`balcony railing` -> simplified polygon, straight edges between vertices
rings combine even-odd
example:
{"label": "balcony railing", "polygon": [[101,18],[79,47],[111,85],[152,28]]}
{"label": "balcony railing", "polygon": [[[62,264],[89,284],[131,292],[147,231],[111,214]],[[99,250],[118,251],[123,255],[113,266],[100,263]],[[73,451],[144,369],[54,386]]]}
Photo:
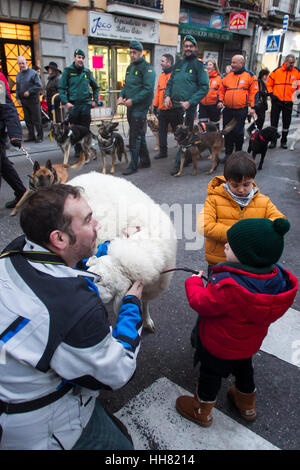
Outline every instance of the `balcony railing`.
{"label": "balcony railing", "polygon": [[135,7],[150,8],[157,10],[163,11],[163,0],[107,0],[107,5],[113,5],[114,3],[123,4],[127,4]]}
{"label": "balcony railing", "polygon": [[228,9],[232,8],[236,9],[237,8],[241,10],[246,10],[255,12],[260,13],[262,10],[262,4],[261,0],[226,0],[225,4],[225,8]]}

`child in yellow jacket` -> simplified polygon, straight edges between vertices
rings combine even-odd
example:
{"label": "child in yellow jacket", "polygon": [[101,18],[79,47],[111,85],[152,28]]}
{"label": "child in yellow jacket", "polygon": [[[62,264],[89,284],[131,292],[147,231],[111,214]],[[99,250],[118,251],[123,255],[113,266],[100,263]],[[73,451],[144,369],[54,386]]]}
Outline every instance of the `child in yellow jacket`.
{"label": "child in yellow jacket", "polygon": [[224,251],[224,247],[227,242],[227,230],[235,223],[240,220],[250,218],[266,218],[272,220],[285,217],[271,201],[269,197],[262,194],[254,182],[256,174],[256,166],[254,161],[248,153],[243,151],[238,151],[230,156],[227,160],[224,166],[224,176],[216,176],[210,181],[207,191],[208,195],[205,202],[204,207],[198,215],[197,226],[199,233],[205,237],[205,254],[208,265],[214,265],[226,260]]}

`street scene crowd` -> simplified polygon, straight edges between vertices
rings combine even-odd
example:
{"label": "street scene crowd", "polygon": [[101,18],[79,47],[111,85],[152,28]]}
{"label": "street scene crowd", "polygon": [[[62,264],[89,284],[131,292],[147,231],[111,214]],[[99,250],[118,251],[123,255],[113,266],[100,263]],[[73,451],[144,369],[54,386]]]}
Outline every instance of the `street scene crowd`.
{"label": "street scene crowd", "polygon": [[[215,60],[201,61],[197,55],[197,43],[192,35],[184,37],[182,56],[177,60],[170,54],[162,55],[160,63],[162,70],[155,87],[155,70],[144,58],[142,44],[137,40],[130,41],[130,61],[116,105],[126,108],[129,131],[129,162],[121,177],[126,177],[148,168],[158,160],[168,158],[168,132],[183,126],[195,137],[178,146],[169,177],[178,176],[183,155],[185,167],[192,163],[194,148],[204,133],[219,132],[233,122],[233,128],[224,135],[224,153],[219,159],[223,174],[213,177],[208,185],[205,204],[197,219],[197,230],[205,239],[206,270],[195,273],[185,281],[187,302],[199,315],[191,334],[195,364],[200,363],[198,381],[194,396],[179,395],[175,408],[183,417],[203,427],[212,426],[214,408],[222,380],[233,374],[236,383],[228,389],[228,397],[246,422],[256,420],[256,388],[252,358],[260,348],[270,325],[286,313],[293,303],[298,290],[298,279],[278,263],[283,252],[285,235],[293,226],[286,216],[255,184],[257,169],[253,155],[243,150],[246,132],[253,141],[264,127],[269,101],[271,106],[270,125],[274,130],[268,148],[275,149],[279,138],[281,149],[286,150],[295,97],[300,93],[300,71],[295,66],[295,55],[289,54],[273,72],[263,68],[257,76],[246,69],[244,55],[233,55],[229,71],[222,75]],[[97,245],[98,222],[79,188],[63,183],[46,185],[33,191],[20,207],[20,224],[24,234],[11,242],[2,253],[0,259],[0,350],[4,359],[0,366],[0,449],[134,450],[132,440],[123,424],[100,405],[97,397],[101,389],[119,389],[133,377],[141,342],[143,323],[142,307],[143,281],[135,278],[121,303],[115,326],[111,326],[97,286],[97,275],[86,270],[88,258],[107,256],[111,240]],[[7,136],[11,145],[21,149],[23,142],[41,143],[43,139],[41,92],[48,118],[59,125],[67,115],[70,132],[74,137],[74,159],[79,160],[82,150],[81,138],[89,132],[91,124],[91,109],[97,107],[100,89],[90,70],[84,65],[85,51],[76,48],[73,63],[61,72],[54,61],[47,66],[48,82],[44,91],[38,71],[28,68],[25,57],[18,57],[17,98],[21,104],[28,133],[25,140],[17,111],[12,101],[9,86],[4,75],[0,74],[1,94],[0,108],[1,142],[0,185],[2,177],[14,191],[14,199],[5,203],[7,209],[14,209],[27,191],[14,164],[6,154]],[[146,136],[149,108],[158,120],[159,150],[151,162]],[[281,118],[283,131],[278,132]],[[76,141],[76,128],[80,135]]]}

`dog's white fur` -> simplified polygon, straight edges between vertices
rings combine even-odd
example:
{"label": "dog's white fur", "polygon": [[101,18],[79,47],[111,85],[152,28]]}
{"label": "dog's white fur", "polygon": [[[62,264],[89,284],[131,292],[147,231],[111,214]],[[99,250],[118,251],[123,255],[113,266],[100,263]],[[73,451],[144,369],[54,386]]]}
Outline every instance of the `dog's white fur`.
{"label": "dog's white fur", "polygon": [[113,300],[114,312],[118,312],[123,298],[133,282],[138,279],[142,279],[144,286],[142,298],[142,305],[144,321],[144,326],[154,332],[154,323],[150,316],[148,302],[162,293],[170,284],[172,273],[161,274],[162,270],[176,266],[176,258],[177,240],[174,227],[168,215],[146,194],[130,182],[122,178],[92,172],[75,177],[68,184],[84,187],[84,196],[93,211],[93,215],[99,223],[98,234],[98,244],[109,240],[108,255],[98,258],[94,255],[88,262],[89,270],[102,276],[99,285],[100,295],[103,302],[108,303]]}
{"label": "dog's white fur", "polygon": [[300,139],[300,127],[297,127],[296,131],[294,135],[292,143],[290,147],[290,150],[293,151],[295,150],[295,146],[298,142]]}

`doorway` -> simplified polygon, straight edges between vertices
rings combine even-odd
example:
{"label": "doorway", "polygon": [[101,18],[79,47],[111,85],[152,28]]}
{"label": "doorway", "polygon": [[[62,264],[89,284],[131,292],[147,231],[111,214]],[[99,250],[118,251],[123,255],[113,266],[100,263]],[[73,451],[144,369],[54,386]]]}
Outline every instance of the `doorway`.
{"label": "doorway", "polygon": [[[107,117],[114,116],[118,111],[116,102],[120,92],[124,85],[126,70],[130,63],[129,47],[124,45],[94,45],[90,44],[88,47],[89,55],[89,67],[100,87],[100,107],[97,117]],[[147,62],[151,62],[151,49],[145,49],[143,54]]]}
{"label": "doorway", "polygon": [[13,101],[17,109],[20,119],[23,120],[23,111],[22,106],[17,103],[16,96],[16,76],[19,71],[19,68],[17,64],[17,57],[22,55],[26,58],[28,66],[31,68],[33,64],[33,54],[32,31],[30,25],[8,23],[0,22],[0,55],[2,72],[7,79],[10,88]]}

